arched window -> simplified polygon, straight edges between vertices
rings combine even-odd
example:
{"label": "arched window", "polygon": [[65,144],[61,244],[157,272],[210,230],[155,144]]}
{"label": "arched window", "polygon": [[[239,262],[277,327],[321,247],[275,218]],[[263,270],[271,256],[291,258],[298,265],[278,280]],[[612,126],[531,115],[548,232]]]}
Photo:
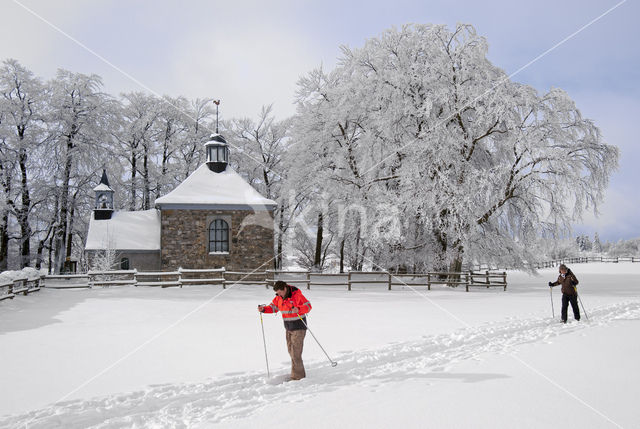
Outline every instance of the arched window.
{"label": "arched window", "polygon": [[229,228],[228,224],[225,220],[219,219],[215,219],[209,226],[209,252],[229,252]]}
{"label": "arched window", "polygon": [[123,257],[120,262],[120,269],[123,270],[128,270],[130,269],[129,258]]}

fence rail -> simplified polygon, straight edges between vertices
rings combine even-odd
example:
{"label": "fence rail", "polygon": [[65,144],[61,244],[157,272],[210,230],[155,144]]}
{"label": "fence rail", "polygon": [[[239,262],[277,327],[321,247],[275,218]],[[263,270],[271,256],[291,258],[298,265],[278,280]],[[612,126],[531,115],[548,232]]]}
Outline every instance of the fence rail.
{"label": "fence rail", "polygon": [[[618,263],[625,262],[636,263],[640,262],[640,256],[623,256],[615,257],[599,256],[597,257],[591,256],[589,257],[573,257],[561,258],[548,261],[540,261],[531,263],[531,266],[536,269],[549,268],[554,268],[562,264],[591,263],[595,262],[610,263]],[[472,264],[465,267],[470,271],[474,271],[491,270],[495,271],[503,269],[510,269],[510,267],[501,267],[501,268],[485,265]]]}
{"label": "fence rail", "polygon": [[0,301],[7,299],[13,299],[17,295],[21,293],[25,296],[29,294],[40,290],[41,286],[42,277],[31,279],[25,277],[23,278],[18,278],[11,281],[0,283]]}
{"label": "fence rail", "polygon": [[464,286],[467,292],[472,287],[501,287],[506,291],[507,281],[506,272],[439,272],[394,274],[387,271],[375,271],[371,272],[355,271],[344,273],[318,273],[304,270],[286,271],[267,270],[263,271],[227,271],[223,268],[209,269],[186,269],[180,268],[176,271],[164,272],[144,272],[135,270],[103,271],[91,271],[85,274],[71,275],[49,275],[43,277],[44,286],[48,288],[82,288],[124,286],[179,287],[186,285],[202,284],[221,285],[224,289],[230,284],[246,284],[263,285],[268,288],[280,279],[298,287],[339,286],[345,287],[350,291],[355,286],[383,286],[390,290],[399,286],[416,287],[426,287],[429,291],[433,285],[446,285],[452,287]]}
{"label": "fence rail", "polygon": [[[290,284],[303,284],[308,290],[313,286],[346,286],[350,292],[353,285],[386,285],[388,290],[392,290],[394,286],[405,286],[409,287],[418,286],[426,286],[429,291],[432,285],[446,285],[451,287],[464,286],[468,293],[470,287],[502,287],[505,291],[507,287],[506,272],[491,272],[487,271],[483,273],[473,272],[439,272],[394,274],[386,271],[375,271],[371,272],[355,271],[338,274],[331,274],[315,273],[308,271],[296,271],[298,278],[290,277],[295,272],[285,271],[268,270],[267,273],[273,277],[265,281],[267,286],[278,280],[283,280]],[[336,281],[334,277],[342,277],[341,281]],[[329,281],[322,280],[327,277]]]}
{"label": "fence rail", "polygon": [[640,256],[608,257],[600,256],[598,257],[580,257],[564,258],[548,261],[534,263],[533,265],[536,269],[545,268],[551,268],[556,267],[561,264],[592,263],[592,262],[611,263],[629,262],[634,263],[640,262]]}

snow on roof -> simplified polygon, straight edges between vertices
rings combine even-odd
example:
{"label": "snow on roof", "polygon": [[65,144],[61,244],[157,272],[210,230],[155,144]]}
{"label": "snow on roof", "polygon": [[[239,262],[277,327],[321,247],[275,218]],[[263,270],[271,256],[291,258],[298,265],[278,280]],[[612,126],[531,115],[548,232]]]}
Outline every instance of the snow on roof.
{"label": "snow on roof", "polygon": [[113,189],[109,186],[105,184],[101,183],[100,184],[96,186],[93,190],[96,191],[112,191],[113,193]]}
{"label": "snow on roof", "polygon": [[275,201],[263,197],[236,172],[229,165],[222,173],[216,173],[210,170],[204,163],[171,192],[155,201],[156,206],[162,208],[188,208],[192,207],[205,208],[250,209],[258,210],[273,209],[276,205]]}
{"label": "snow on roof", "polygon": [[161,225],[160,212],[155,209],[143,211],[117,211],[113,213],[111,219],[96,220],[91,215],[85,250],[104,250],[108,249],[121,250],[160,250],[160,230]]}

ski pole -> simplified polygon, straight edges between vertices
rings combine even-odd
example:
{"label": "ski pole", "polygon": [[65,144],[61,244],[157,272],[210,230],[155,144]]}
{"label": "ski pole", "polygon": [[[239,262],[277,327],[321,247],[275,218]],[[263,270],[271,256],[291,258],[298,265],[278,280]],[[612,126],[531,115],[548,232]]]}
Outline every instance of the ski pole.
{"label": "ski pole", "polygon": [[589,320],[588,314],[587,313],[585,309],[579,294],[578,295],[577,289],[574,285],[574,288],[576,292],[577,297],[580,304],[582,306],[583,312],[584,313],[587,320]]}
{"label": "ski pole", "polygon": [[260,316],[260,320],[261,324],[263,341],[265,357],[267,371],[267,375],[269,379],[270,377],[269,365],[268,361],[266,343],[264,331],[264,327],[263,323],[262,312],[259,313]]}
{"label": "ski pole", "polygon": [[332,360],[322,346],[308,326],[300,314],[297,314],[300,319],[305,326],[306,328],[311,334],[316,342],[322,350],[330,362],[332,367],[336,367],[338,364],[337,362]]}
{"label": "ski pole", "polygon": [[555,315],[553,302],[552,291],[552,287],[550,287],[550,296],[551,300],[552,314],[552,318],[555,318]]}

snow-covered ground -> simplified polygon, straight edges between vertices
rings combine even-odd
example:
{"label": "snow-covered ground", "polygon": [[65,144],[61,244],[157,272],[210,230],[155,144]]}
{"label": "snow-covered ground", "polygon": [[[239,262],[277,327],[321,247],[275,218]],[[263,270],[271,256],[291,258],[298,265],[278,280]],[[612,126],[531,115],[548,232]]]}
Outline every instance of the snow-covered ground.
{"label": "snow-covered ground", "polygon": [[326,287],[303,291],[314,305],[309,320],[312,331],[338,366],[333,368],[310,334],[306,337],[304,355],[308,378],[298,382],[281,382],[289,371],[281,316],[264,315],[264,326],[272,378],[267,379],[260,321],[255,305],[269,301],[274,293],[260,286],[237,286],[224,290],[216,286],[163,289],[126,287],[85,290],[47,290],[0,303],[0,427],[33,428],[208,427],[217,428],[299,427],[310,428],[423,428],[428,427],[467,428],[640,427],[640,370],[640,264],[576,264],[572,268],[580,280],[581,297],[590,318],[574,323],[559,324],[560,288],[553,289],[556,318],[552,319],[548,281],[557,278],[556,269],[542,270],[539,277],[509,272],[509,290],[478,288],[467,294],[463,289],[436,288],[384,290],[384,286],[353,289]]}

